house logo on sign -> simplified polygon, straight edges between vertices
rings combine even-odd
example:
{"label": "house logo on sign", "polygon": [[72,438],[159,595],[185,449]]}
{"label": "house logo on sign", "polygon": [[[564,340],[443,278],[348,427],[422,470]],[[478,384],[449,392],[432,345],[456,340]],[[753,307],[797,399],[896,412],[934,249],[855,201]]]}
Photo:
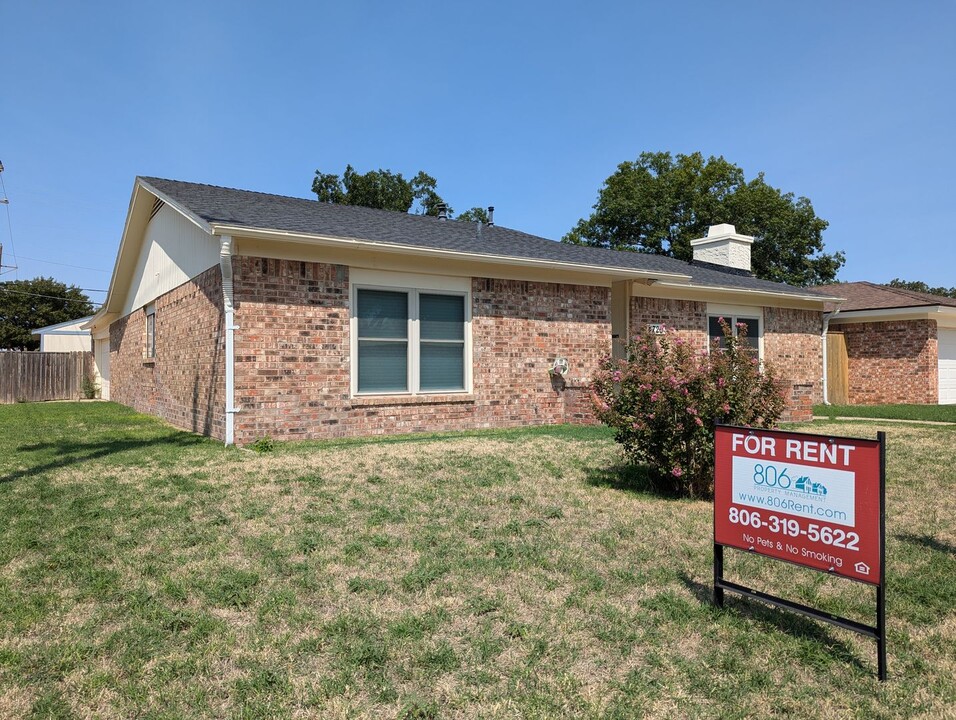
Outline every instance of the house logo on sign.
{"label": "house logo on sign", "polygon": [[866,563],[858,562],[854,565],[855,571],[863,575],[870,575],[870,567]]}

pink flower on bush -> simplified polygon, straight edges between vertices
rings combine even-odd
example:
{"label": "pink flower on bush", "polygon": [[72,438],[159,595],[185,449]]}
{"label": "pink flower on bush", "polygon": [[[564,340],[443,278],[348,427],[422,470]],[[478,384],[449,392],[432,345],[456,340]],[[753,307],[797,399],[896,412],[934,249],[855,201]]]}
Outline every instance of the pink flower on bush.
{"label": "pink flower on bush", "polygon": [[613,372],[612,378],[613,382],[620,382],[621,380],[622,374],[620,370],[618,370]]}
{"label": "pink flower on bush", "polygon": [[660,398],[660,392],[656,390],[651,394],[650,399],[653,402],[657,402]]}
{"label": "pink flower on bush", "polygon": [[700,417],[695,417],[695,421],[698,427],[702,427],[703,426],[703,422]]}
{"label": "pink flower on bush", "polygon": [[717,381],[717,387],[722,388],[726,386],[726,382],[725,378],[721,377],[719,377]]}
{"label": "pink flower on bush", "polygon": [[678,478],[682,476],[683,472],[680,466],[676,466],[672,468],[671,473],[673,476]]}
{"label": "pink flower on bush", "polygon": [[687,413],[694,416],[698,415],[698,411],[693,407],[687,407],[686,410]]}

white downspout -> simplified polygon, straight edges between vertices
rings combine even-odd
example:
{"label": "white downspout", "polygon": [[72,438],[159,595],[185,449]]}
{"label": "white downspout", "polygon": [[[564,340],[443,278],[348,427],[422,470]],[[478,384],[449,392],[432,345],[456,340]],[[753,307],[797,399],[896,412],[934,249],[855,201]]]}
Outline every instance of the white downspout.
{"label": "white downspout", "polygon": [[234,445],[234,424],[235,414],[240,410],[235,406],[234,365],[234,331],[239,328],[234,324],[233,283],[232,261],[233,247],[233,241],[231,236],[223,236],[221,241],[220,256],[220,265],[222,277],[225,341],[225,446]]}
{"label": "white downspout", "polygon": [[822,392],[824,405],[830,405],[828,394],[828,382],[827,361],[828,357],[827,346],[827,337],[830,320],[840,312],[842,305],[838,303],[833,312],[823,313],[822,348],[823,372]]}

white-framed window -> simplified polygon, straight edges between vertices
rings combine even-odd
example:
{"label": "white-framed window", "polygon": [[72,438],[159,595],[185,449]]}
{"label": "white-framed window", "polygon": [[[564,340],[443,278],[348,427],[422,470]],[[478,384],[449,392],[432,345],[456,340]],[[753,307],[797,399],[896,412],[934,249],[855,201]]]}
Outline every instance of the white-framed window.
{"label": "white-framed window", "polygon": [[436,277],[351,269],[350,274],[352,315],[351,319],[352,395],[465,393],[471,390],[470,281],[466,279]]}
{"label": "white-framed window", "polygon": [[708,304],[708,328],[709,346],[713,348],[715,341],[720,348],[725,347],[726,341],[720,322],[721,318],[731,326],[734,337],[742,334],[739,325],[746,326],[745,341],[762,360],[763,354],[763,314],[761,308],[741,306],[724,306]]}
{"label": "white-framed window", "polygon": [[155,317],[155,306],[151,304],[145,307],[146,321],[146,332],[145,355],[146,359],[154,359],[156,356],[156,340]]}

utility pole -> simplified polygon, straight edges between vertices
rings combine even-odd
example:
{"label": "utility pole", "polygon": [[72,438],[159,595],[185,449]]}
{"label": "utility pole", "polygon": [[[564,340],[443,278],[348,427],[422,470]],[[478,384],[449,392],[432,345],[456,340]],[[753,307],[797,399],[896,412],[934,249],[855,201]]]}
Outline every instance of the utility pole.
{"label": "utility pole", "polygon": [[[2,261],[3,247],[1,242],[0,245],[0,275],[4,274],[4,268],[11,270],[16,270],[17,266],[15,265],[11,266],[3,265]],[[0,200],[0,205],[5,205],[9,206],[9,200],[6,196],[5,190],[5,186],[3,186],[3,196]],[[2,162],[0,162],[0,173],[2,173],[4,169]],[[9,218],[9,208],[7,208],[8,218],[8,228],[10,227]],[[12,241],[12,229],[11,231],[11,243]]]}

